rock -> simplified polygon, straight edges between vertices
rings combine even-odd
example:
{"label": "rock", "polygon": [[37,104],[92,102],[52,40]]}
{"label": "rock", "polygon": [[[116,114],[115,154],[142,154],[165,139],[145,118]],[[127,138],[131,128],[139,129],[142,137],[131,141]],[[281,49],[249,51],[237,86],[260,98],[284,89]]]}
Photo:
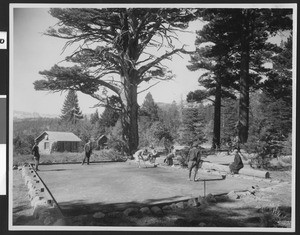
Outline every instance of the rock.
{"label": "rock", "polygon": [[161,210],[162,209],[157,206],[155,206],[151,208],[151,211],[156,215],[162,215],[163,213],[163,211]]}
{"label": "rock", "polygon": [[127,208],[123,213],[125,214],[123,215],[129,216],[133,216],[138,214],[138,209],[136,208]]}
{"label": "rock", "polygon": [[28,194],[30,200],[36,199],[34,200],[40,200],[41,198],[40,196],[39,198],[38,191],[39,190],[34,189],[30,189],[28,193]]}
{"label": "rock", "polygon": [[141,213],[146,214],[151,214],[151,210],[147,207],[142,207],[140,210]]}
{"label": "rock", "polygon": [[55,226],[66,226],[67,224],[66,220],[64,219],[60,219],[56,220],[53,224]]}
{"label": "rock", "polygon": [[178,206],[174,203],[173,203],[169,206],[173,209],[176,209],[177,207]]}
{"label": "rock", "polygon": [[93,214],[93,218],[98,219],[104,218],[105,216],[105,214],[101,212],[97,212]]}
{"label": "rock", "polygon": [[215,196],[216,201],[219,202],[226,202],[228,200],[228,196],[226,195],[223,195],[219,196]]}
{"label": "rock", "polygon": [[201,196],[199,196],[198,199],[198,203],[201,205],[207,205],[208,203],[206,199],[207,198],[205,198]]}
{"label": "rock", "polygon": [[112,218],[116,218],[121,216],[121,212],[116,212],[118,211],[114,212],[110,212],[106,214],[107,217]]}
{"label": "rock", "polygon": [[216,200],[212,194],[208,194],[206,197],[207,202],[214,203],[216,202]]}
{"label": "rock", "polygon": [[47,216],[49,217],[46,217],[43,223],[45,224],[43,225],[50,225],[54,223],[55,221],[55,219],[51,216]]}
{"label": "rock", "polygon": [[[34,208],[34,209],[41,206],[42,207],[50,208],[49,204],[46,202],[48,201],[41,197],[35,197],[31,202],[31,203]],[[37,198],[39,199],[36,199]]]}
{"label": "rock", "polygon": [[18,168],[17,164],[16,166],[15,164],[13,167],[13,170],[17,170]]}
{"label": "rock", "polygon": [[50,216],[51,214],[48,208],[43,206],[39,206],[35,208],[33,214],[34,218],[39,219],[39,220],[44,221],[46,217]]}
{"label": "rock", "polygon": [[228,199],[235,200],[241,198],[233,191],[229,192],[227,195]]}
{"label": "rock", "polygon": [[206,225],[206,223],[202,222],[201,222],[197,225],[200,227],[205,227]]}
{"label": "rock", "polygon": [[173,208],[169,205],[166,205],[162,207],[162,210],[165,211],[171,211],[172,209]]}
{"label": "rock", "polygon": [[189,199],[187,203],[188,206],[192,207],[196,207],[200,205],[200,203],[198,203],[197,199],[193,198],[191,199]]}
{"label": "rock", "polygon": [[177,208],[184,209],[185,207],[185,206],[184,202],[179,202],[177,203],[176,204]]}

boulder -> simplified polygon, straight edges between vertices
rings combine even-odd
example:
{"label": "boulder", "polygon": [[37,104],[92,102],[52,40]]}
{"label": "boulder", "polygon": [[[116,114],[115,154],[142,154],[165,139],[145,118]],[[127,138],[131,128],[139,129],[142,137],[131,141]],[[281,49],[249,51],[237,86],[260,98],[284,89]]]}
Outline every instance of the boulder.
{"label": "boulder", "polygon": [[228,199],[235,200],[240,198],[240,196],[236,193],[233,191],[229,192],[227,195]]}
{"label": "boulder", "polygon": [[197,200],[196,198],[191,198],[193,199],[189,199],[187,203],[188,206],[192,207],[196,207],[200,205],[200,204]]}
{"label": "boulder", "polygon": [[198,203],[201,205],[207,205],[208,203],[205,197],[199,196],[198,199]]}
{"label": "boulder", "polygon": [[197,225],[200,227],[205,227],[206,225],[206,223],[202,222],[201,222]]}
{"label": "boulder", "polygon": [[55,226],[66,226],[67,225],[67,221],[65,219],[61,218],[57,220],[52,224]]}
{"label": "boulder", "polygon": [[40,206],[44,207],[51,208],[47,202],[48,201],[43,198],[39,197],[39,199],[37,200],[32,200],[32,201],[31,203],[34,208],[35,210],[35,208]]}
{"label": "boulder", "polygon": [[51,216],[48,216],[44,219],[43,224],[46,225],[50,225],[54,223],[55,222],[55,218]]}
{"label": "boulder", "polygon": [[211,194],[208,194],[206,197],[207,202],[213,203],[217,202],[216,201],[215,197]]}
{"label": "boulder", "polygon": [[151,214],[151,210],[147,207],[142,207],[140,210],[141,213],[146,214]]}
{"label": "boulder", "polygon": [[171,211],[172,209],[173,208],[169,205],[166,205],[162,207],[162,210],[165,211]]}
{"label": "boulder", "polygon": [[153,214],[158,215],[162,215],[163,213],[163,212],[160,207],[156,206],[152,207],[151,206],[151,210]]}
{"label": "boulder", "polygon": [[228,200],[228,196],[226,195],[221,195],[219,196],[215,196],[216,202],[226,202]]}
{"label": "boulder", "polygon": [[97,212],[93,214],[93,218],[98,219],[104,218],[105,216],[105,214],[101,212]]}
{"label": "boulder", "polygon": [[125,214],[123,215],[129,216],[133,216],[138,214],[138,209],[136,208],[127,208],[123,213]]}
{"label": "boulder", "polygon": [[176,203],[177,208],[183,209],[185,207],[183,202],[180,202]]}

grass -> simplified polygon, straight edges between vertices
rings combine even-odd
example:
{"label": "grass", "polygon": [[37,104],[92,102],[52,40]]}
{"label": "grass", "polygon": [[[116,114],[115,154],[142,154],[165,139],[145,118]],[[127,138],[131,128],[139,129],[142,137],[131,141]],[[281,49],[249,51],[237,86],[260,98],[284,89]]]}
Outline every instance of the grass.
{"label": "grass", "polygon": [[263,227],[280,227],[280,222],[283,221],[289,220],[290,222],[290,212],[287,212],[282,209],[278,207],[271,208],[269,207],[265,207],[263,208],[262,208],[258,211],[263,214],[262,215],[260,219],[261,225]]}
{"label": "grass", "polygon": [[[60,153],[56,152],[49,155],[41,155],[40,160],[40,164],[64,163],[80,162],[83,160],[84,156],[84,152],[78,153],[66,152]],[[119,153],[113,150],[99,150],[93,152],[90,158],[90,161],[126,161],[126,157],[123,156]],[[32,163],[34,162],[33,155],[24,155],[14,154],[13,157],[13,165],[20,166],[20,165],[24,165],[26,163]]]}

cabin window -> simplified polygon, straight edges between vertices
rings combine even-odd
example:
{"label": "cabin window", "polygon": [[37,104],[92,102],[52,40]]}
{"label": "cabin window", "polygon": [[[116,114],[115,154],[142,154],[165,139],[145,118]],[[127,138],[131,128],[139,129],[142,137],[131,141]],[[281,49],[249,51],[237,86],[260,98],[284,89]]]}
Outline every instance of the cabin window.
{"label": "cabin window", "polygon": [[49,149],[49,142],[44,142],[44,149]]}

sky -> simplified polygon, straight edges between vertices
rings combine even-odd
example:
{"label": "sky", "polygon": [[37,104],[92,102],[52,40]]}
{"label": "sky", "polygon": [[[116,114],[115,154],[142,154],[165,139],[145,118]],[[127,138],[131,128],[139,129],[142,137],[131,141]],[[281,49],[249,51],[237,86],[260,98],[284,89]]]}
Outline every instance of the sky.
{"label": "sky", "polygon": [[[42,35],[49,26],[53,26],[57,22],[55,18],[50,15],[47,8],[13,8],[13,38],[12,42],[13,53],[12,78],[10,82],[11,89],[10,94],[14,111],[36,112],[40,114],[49,114],[60,115],[61,111],[67,92],[62,92],[56,93],[45,91],[38,91],[34,90],[33,82],[43,78],[39,73],[39,71],[50,69],[55,64],[62,60],[73,51],[70,47],[62,55],[62,49],[66,41],[48,36]],[[174,101],[179,103],[181,99],[185,99],[188,92],[195,90],[199,88],[198,81],[201,72],[191,72],[186,68],[189,58],[189,54],[182,57],[178,56],[173,56],[172,61],[168,62],[168,66],[176,76],[173,80],[161,82],[148,90],[138,95],[138,103],[141,105],[147,93],[151,93],[155,102],[159,102],[170,103]],[[92,107],[98,102],[93,98],[78,91],[79,106],[84,114],[94,113],[96,109]],[[194,50],[195,33],[179,34],[180,42],[187,45],[186,50]],[[203,25],[198,22],[192,25],[190,30],[200,29]],[[140,91],[149,87],[152,83],[143,83],[139,88]],[[100,112],[104,109],[99,109]]]}

